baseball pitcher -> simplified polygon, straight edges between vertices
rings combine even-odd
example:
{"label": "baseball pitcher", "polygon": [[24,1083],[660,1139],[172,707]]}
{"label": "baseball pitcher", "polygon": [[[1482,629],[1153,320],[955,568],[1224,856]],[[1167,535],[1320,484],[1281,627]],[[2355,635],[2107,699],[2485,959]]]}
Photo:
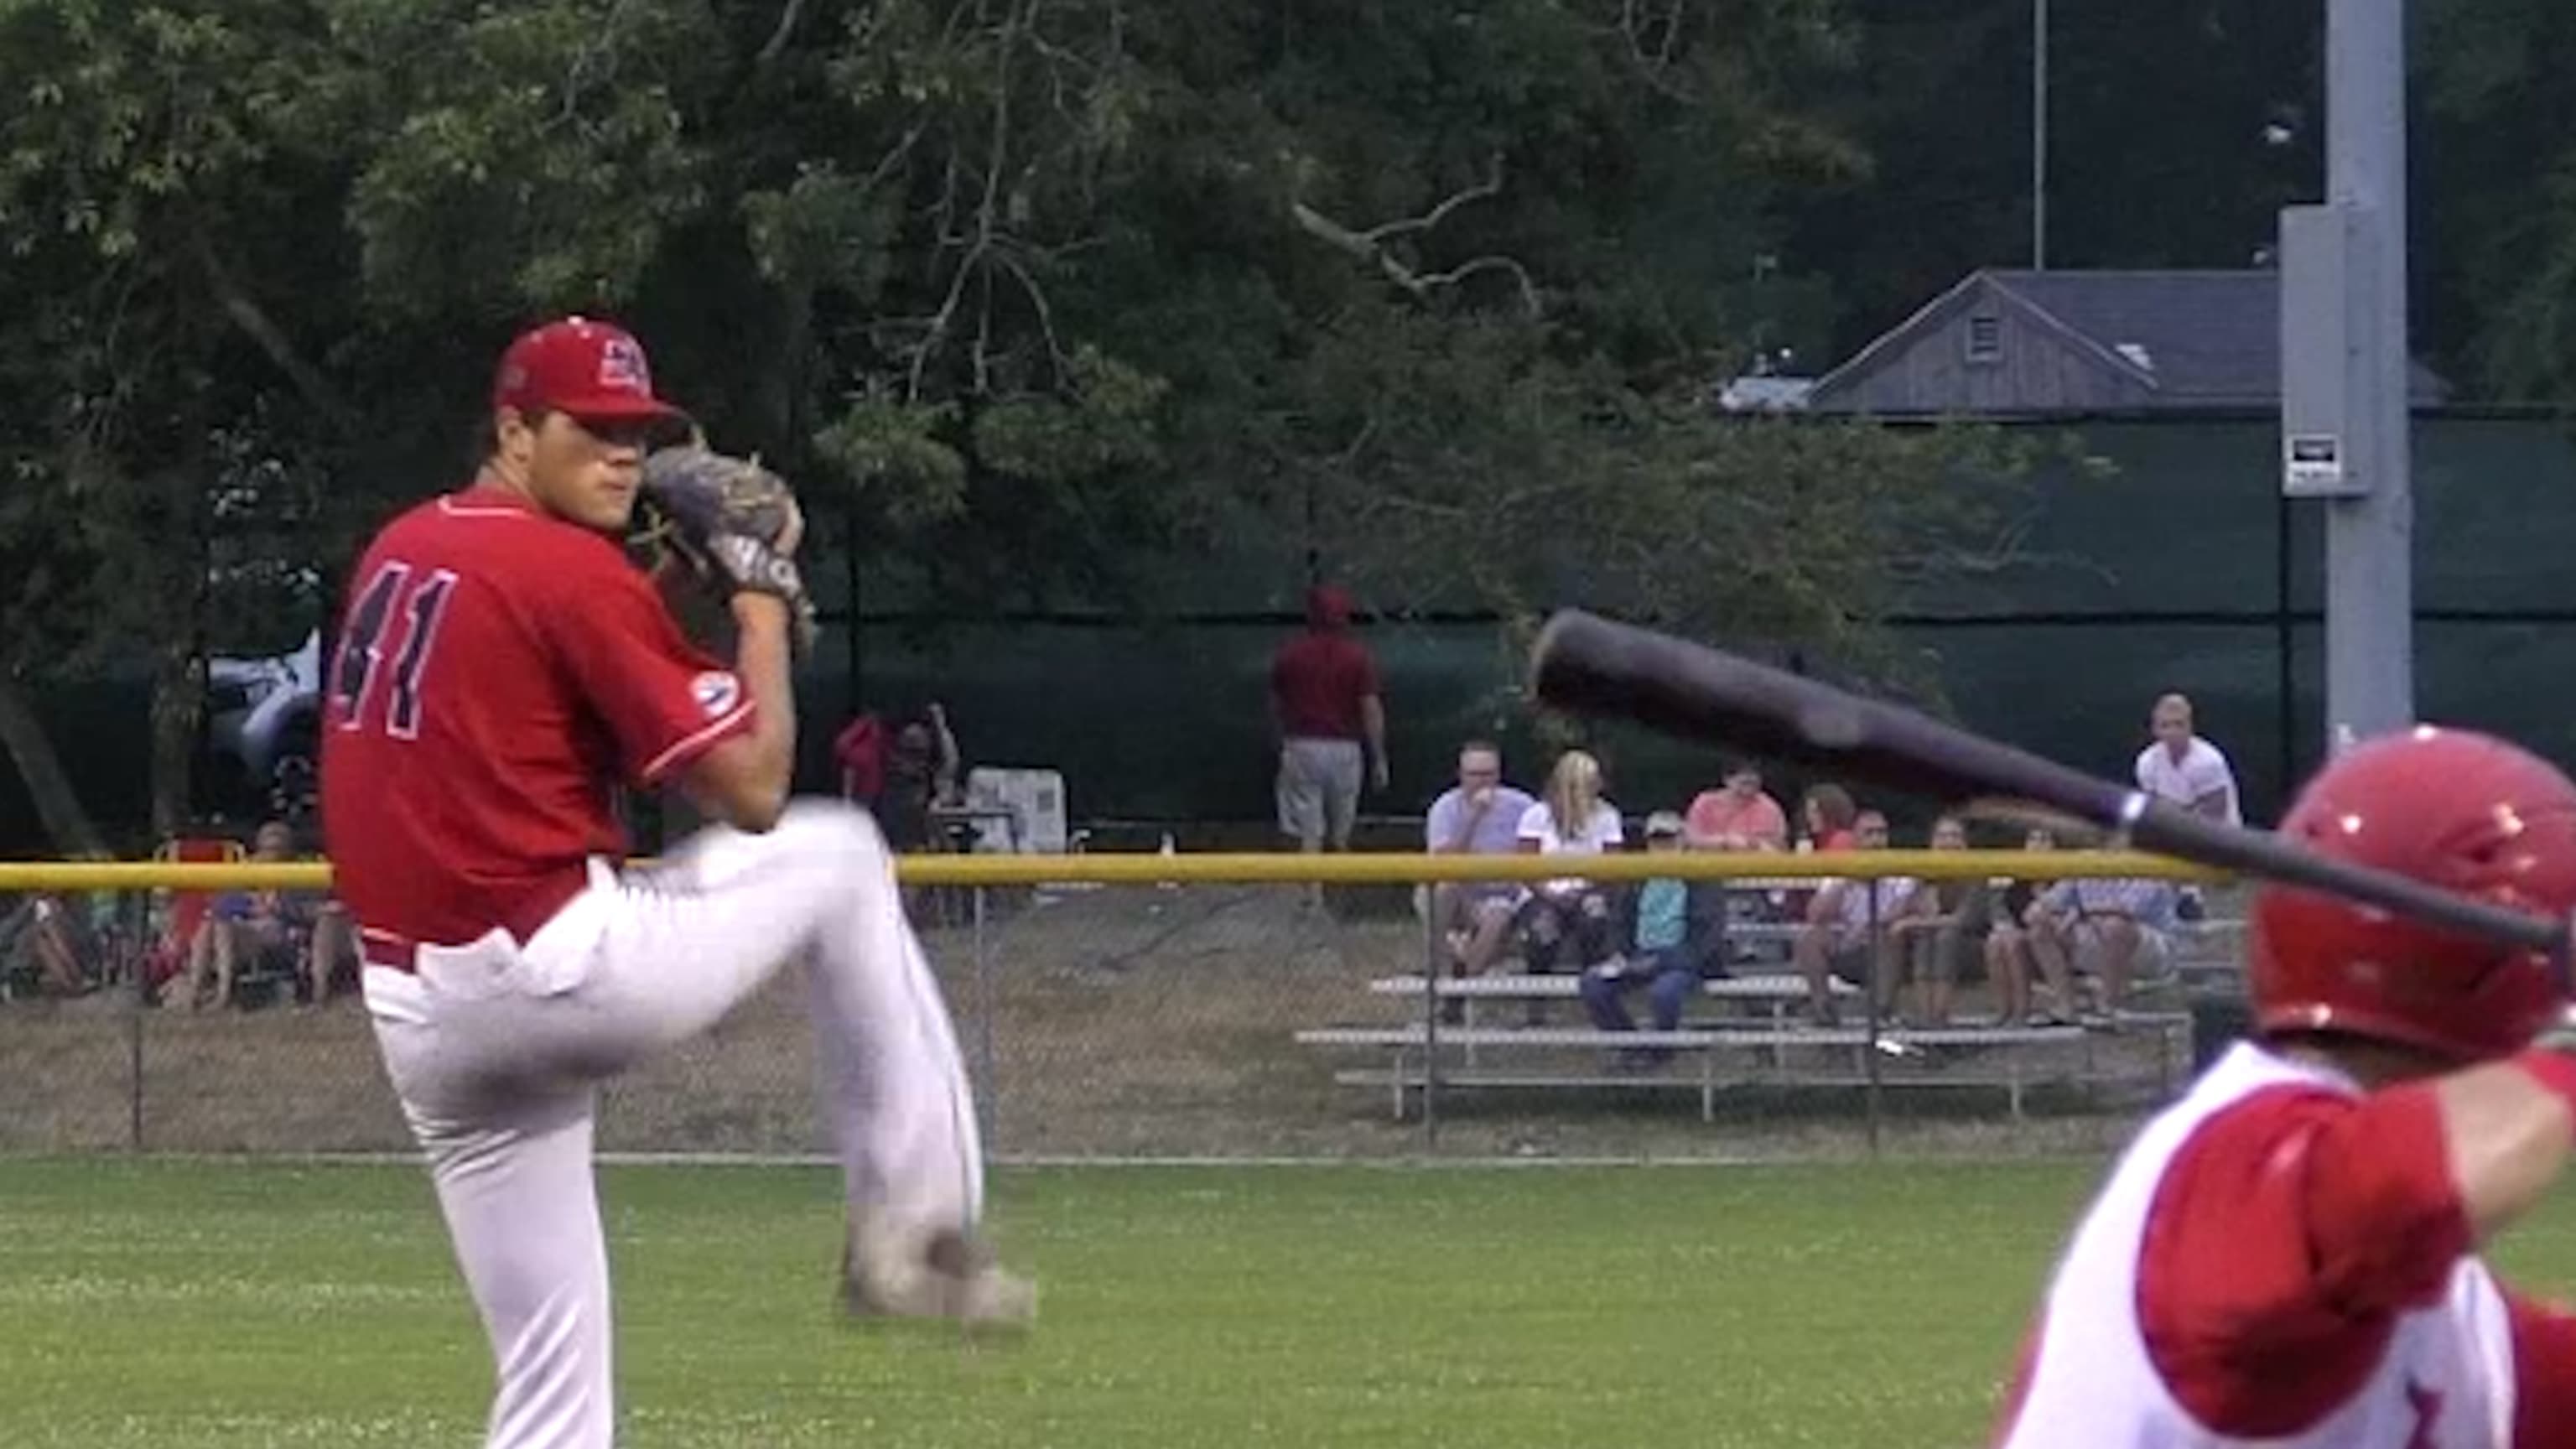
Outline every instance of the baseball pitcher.
{"label": "baseball pitcher", "polygon": [[[326,842],[340,893],[361,926],[364,993],[387,1072],[419,1144],[497,1366],[488,1449],[602,1449],[614,1440],[609,1282],[591,1162],[595,1084],[651,1053],[706,1030],[792,959],[808,961],[824,1104],[844,1170],[848,1215],[841,1288],[849,1311],[1008,1326],[1033,1315],[1034,1289],[994,1264],[977,1231],[983,1205],[977,1121],[946,1008],[902,910],[887,849],[867,814],[841,803],[787,802],[796,727],[789,664],[812,616],[793,561],[802,520],[784,484],[755,464],[654,440],[688,426],[653,390],[643,348],[621,328],[573,317],[533,329],[510,345],[496,373],[487,457],[469,486],[410,509],[377,534],[354,571],[327,687],[322,779]],[[642,497],[656,504],[658,536],[724,594],[739,640],[729,666],[694,647],[623,546]],[[682,788],[716,824],[648,870],[629,868],[611,800],[619,784]]]}

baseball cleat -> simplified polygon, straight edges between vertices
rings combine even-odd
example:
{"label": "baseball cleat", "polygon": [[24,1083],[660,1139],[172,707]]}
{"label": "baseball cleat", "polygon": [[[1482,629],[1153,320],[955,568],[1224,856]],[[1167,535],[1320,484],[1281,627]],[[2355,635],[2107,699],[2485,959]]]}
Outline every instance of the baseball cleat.
{"label": "baseball cleat", "polygon": [[854,1319],[932,1319],[953,1321],[971,1330],[1024,1328],[1035,1318],[1037,1291],[1033,1283],[1000,1267],[989,1248],[966,1229],[930,1229],[870,1219],[854,1225],[846,1243],[841,1275],[844,1312]]}

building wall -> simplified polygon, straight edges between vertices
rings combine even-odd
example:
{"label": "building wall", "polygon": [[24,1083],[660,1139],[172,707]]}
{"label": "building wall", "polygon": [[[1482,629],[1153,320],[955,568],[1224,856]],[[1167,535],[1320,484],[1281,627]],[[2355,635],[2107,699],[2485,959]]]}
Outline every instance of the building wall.
{"label": "building wall", "polygon": [[[2067,341],[2063,334],[2037,321],[2024,307],[1998,298],[1984,284],[1952,303],[1920,336],[1878,358],[1864,371],[1817,395],[1814,406],[1883,416],[1937,414],[1983,415],[2011,411],[2104,412],[2140,407],[2152,400],[2151,390]],[[2000,355],[1992,362],[1968,360],[1971,328],[1978,317],[1995,318],[2001,343]]]}

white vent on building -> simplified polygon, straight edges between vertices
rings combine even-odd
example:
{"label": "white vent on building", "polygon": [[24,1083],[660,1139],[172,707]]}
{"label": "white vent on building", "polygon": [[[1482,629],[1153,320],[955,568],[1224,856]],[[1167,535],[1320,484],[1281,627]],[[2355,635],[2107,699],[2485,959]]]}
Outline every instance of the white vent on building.
{"label": "white vent on building", "polygon": [[1965,339],[1965,356],[1970,363],[1992,363],[2000,360],[2003,353],[2003,340],[2000,316],[1981,314],[1969,317]]}

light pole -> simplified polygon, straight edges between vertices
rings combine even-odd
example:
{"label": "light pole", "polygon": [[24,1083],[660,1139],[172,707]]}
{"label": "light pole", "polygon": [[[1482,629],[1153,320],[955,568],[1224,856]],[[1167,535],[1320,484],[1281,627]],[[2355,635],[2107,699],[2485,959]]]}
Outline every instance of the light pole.
{"label": "light pole", "polygon": [[2413,721],[2410,357],[2407,316],[2407,273],[2404,0],[2327,0],[2328,195],[2323,205],[2288,208],[2282,217],[2282,437],[2285,492],[2321,499],[2326,515],[2327,749],[2404,727]]}
{"label": "light pole", "polygon": [[2033,55],[2031,73],[2031,268],[2036,271],[2046,270],[2048,151],[2049,140],[2048,87],[2050,0],[2033,0]]}

